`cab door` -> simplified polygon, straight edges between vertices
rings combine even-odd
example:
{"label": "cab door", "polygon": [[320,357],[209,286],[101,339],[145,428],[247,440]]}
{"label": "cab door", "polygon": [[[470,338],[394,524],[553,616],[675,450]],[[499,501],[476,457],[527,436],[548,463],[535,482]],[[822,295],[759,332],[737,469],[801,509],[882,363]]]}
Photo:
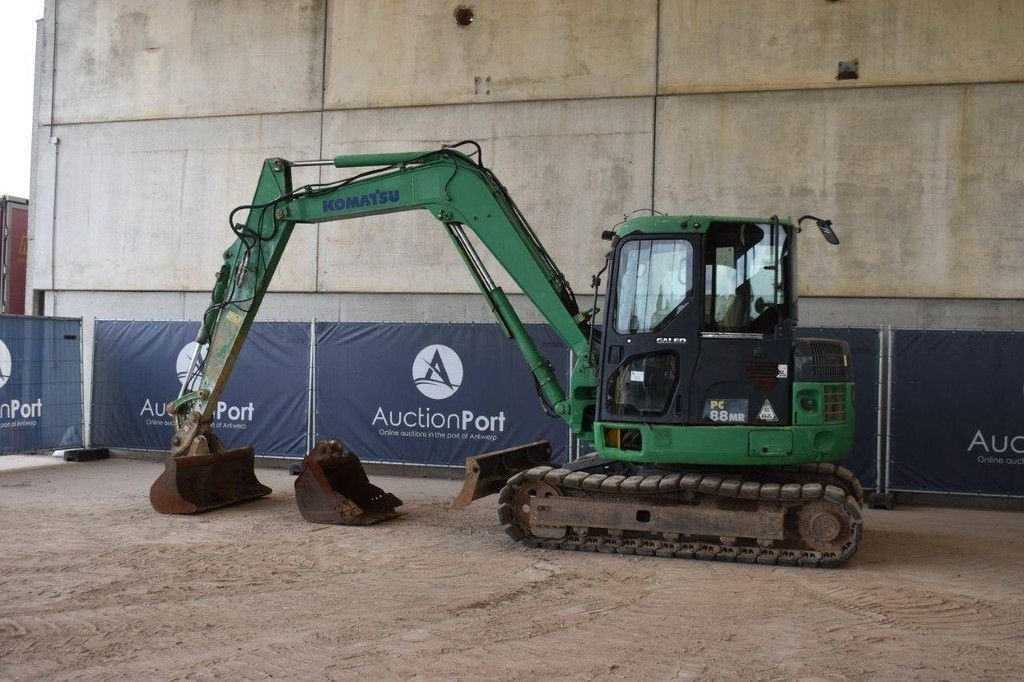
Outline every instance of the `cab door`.
{"label": "cab door", "polygon": [[689,410],[689,386],[695,368],[699,343],[700,308],[695,284],[701,239],[698,235],[659,237],[638,235],[618,241],[613,263],[612,280],[603,335],[598,419],[604,421],[657,423],[684,423]]}

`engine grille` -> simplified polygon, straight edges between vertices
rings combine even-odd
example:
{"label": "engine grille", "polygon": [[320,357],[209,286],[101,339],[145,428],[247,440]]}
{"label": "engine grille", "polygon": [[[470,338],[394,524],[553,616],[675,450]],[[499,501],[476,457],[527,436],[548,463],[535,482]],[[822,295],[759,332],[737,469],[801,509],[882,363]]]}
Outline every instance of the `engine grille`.
{"label": "engine grille", "polygon": [[844,422],[846,417],[845,408],[845,387],[842,385],[824,385],[823,407],[824,421],[827,423],[840,423]]}
{"label": "engine grille", "polygon": [[841,380],[846,378],[848,372],[846,357],[840,344],[829,340],[816,339],[809,342],[812,356],[813,369],[815,376],[825,379],[836,379]]}

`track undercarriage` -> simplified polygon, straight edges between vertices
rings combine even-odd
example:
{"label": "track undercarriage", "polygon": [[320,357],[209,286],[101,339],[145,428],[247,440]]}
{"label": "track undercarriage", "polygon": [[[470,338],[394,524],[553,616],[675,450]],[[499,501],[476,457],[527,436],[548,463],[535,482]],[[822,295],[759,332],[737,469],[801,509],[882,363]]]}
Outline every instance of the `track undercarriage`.
{"label": "track undercarriage", "polygon": [[516,541],[531,546],[588,551],[815,567],[837,567],[855,554],[861,540],[863,492],[860,484],[848,469],[830,464],[813,464],[785,468],[730,470],[714,472],[624,464],[587,456],[564,467],[538,466],[514,475],[499,493],[498,519],[505,531]]}

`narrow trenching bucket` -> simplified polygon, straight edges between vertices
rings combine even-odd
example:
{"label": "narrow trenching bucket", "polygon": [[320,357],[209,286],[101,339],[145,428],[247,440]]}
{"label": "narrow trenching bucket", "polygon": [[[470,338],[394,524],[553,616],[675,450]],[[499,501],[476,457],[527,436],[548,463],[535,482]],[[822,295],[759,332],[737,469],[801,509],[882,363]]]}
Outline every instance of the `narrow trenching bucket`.
{"label": "narrow trenching bucket", "polygon": [[499,492],[509,479],[520,471],[551,463],[552,448],[547,441],[536,441],[525,445],[466,458],[463,488],[451,504],[451,508],[461,508],[482,497]]}
{"label": "narrow trenching bucket", "polygon": [[397,497],[370,483],[359,458],[338,440],[325,440],[317,443],[303,461],[302,471],[295,482],[296,501],[301,514],[307,522],[347,525],[367,525],[399,516],[395,508],[404,504]]}
{"label": "narrow trenching bucket", "polygon": [[254,450],[249,447],[212,453],[196,454],[185,454],[168,458],[163,472],[151,486],[150,499],[153,508],[162,513],[171,514],[192,514],[239,503],[265,496],[272,492],[271,488],[263,485],[257,480],[254,469]]}

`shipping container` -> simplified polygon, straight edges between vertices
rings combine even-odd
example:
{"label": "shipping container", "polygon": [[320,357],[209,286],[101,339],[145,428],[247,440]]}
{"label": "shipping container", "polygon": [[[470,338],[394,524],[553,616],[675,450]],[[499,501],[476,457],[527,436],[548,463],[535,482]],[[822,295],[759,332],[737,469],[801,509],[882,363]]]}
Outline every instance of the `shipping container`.
{"label": "shipping container", "polygon": [[7,314],[25,314],[25,304],[28,238],[28,220],[29,202],[25,199],[5,195],[0,198],[0,261],[0,312]]}

